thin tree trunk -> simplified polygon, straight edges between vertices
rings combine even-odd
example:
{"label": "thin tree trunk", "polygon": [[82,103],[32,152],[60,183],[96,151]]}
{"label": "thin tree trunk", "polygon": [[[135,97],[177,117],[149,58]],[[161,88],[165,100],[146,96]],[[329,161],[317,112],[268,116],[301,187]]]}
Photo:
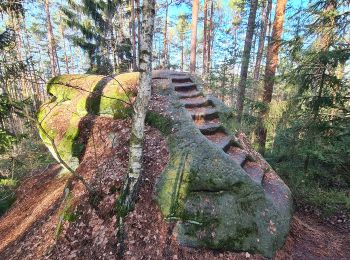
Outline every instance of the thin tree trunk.
{"label": "thin tree trunk", "polygon": [[[224,103],[225,101],[225,94],[226,90],[225,92],[226,80],[226,72],[227,68],[226,64],[225,64],[222,69],[223,71],[222,79],[221,81],[220,94],[220,98]],[[225,61],[226,63],[226,59],[225,57]]]}
{"label": "thin tree trunk", "polygon": [[237,38],[238,25],[234,25],[233,30],[233,44],[234,48],[232,70],[233,72],[231,78],[231,102],[232,106],[234,104],[235,88],[235,80],[236,68],[237,50]]}
{"label": "thin tree trunk", "polygon": [[[29,70],[33,71],[32,72],[33,78],[35,82],[32,82],[32,85],[35,91],[35,98],[36,102],[34,104],[35,108],[38,109],[37,104],[41,103],[38,101],[43,101],[44,99],[41,94],[39,88],[40,90],[39,80],[37,75],[32,57],[29,57]],[[23,27],[26,39],[27,45],[28,53],[32,53],[32,48],[29,41],[29,37],[27,28],[26,29],[26,26]]]}
{"label": "thin tree trunk", "polygon": [[287,0],[277,0],[275,17],[273,27],[271,41],[268,47],[267,57],[266,62],[264,82],[264,88],[263,101],[265,105],[266,109],[262,110],[259,116],[258,128],[259,150],[264,155],[266,142],[267,130],[264,125],[264,121],[268,116],[268,110],[267,108],[272,99],[273,88],[274,84],[276,70],[278,62],[278,56],[281,38],[282,37],[284,17],[285,9]]}
{"label": "thin tree trunk", "polygon": [[155,5],[155,0],[144,0],[143,5],[143,14],[141,47],[140,68],[140,84],[136,100],[133,106],[134,112],[132,122],[132,130],[130,139],[129,154],[129,161],[127,177],[125,181],[123,193],[125,197],[123,204],[128,211],[134,203],[138,190],[138,186],[142,169],[142,151],[144,136],[144,126],[147,109],[151,94],[151,84],[152,78],[151,74],[152,66],[152,47],[154,25]]}
{"label": "thin tree trunk", "polygon": [[251,3],[250,7],[246,37],[245,38],[241,69],[240,78],[238,86],[238,93],[236,105],[237,115],[237,122],[241,122],[242,118],[244,101],[247,81],[249,61],[250,59],[250,53],[252,46],[255,24],[256,11],[258,6],[258,0],[251,0],[250,3]]}
{"label": "thin tree trunk", "polygon": [[114,26],[112,25],[110,29],[111,37],[111,50],[112,54],[113,68],[113,73],[116,73],[117,71],[117,61],[116,44],[116,39],[114,30]]}
{"label": "thin tree trunk", "polygon": [[[32,52],[27,30],[25,24],[23,26],[23,33],[24,31],[23,40],[23,45],[26,45],[24,49],[24,53],[26,58],[26,62],[28,63],[27,72],[29,75],[30,81],[26,80],[31,93],[32,101],[33,99],[33,105],[34,113],[39,107],[39,102],[40,96],[38,96],[38,81],[35,72],[35,68],[33,65],[32,57],[29,56]],[[25,38],[26,42],[25,44],[24,40]]]}
{"label": "thin tree trunk", "polygon": [[181,71],[185,70],[184,69],[184,38],[182,35],[181,44]]}
{"label": "thin tree trunk", "polygon": [[140,9],[140,0],[136,0],[137,14],[136,12],[137,18],[137,35],[138,49],[137,54],[138,52],[138,67],[140,62],[141,45],[141,26]]}
{"label": "thin tree trunk", "polygon": [[254,81],[258,81],[259,80],[260,72],[260,68],[265,44],[265,40],[268,22],[272,6],[272,0],[268,0],[267,7],[266,4],[266,0],[263,1],[263,6],[261,22],[261,29],[259,38],[258,53],[257,51],[256,62],[254,72]]}
{"label": "thin tree trunk", "polygon": [[135,7],[134,0],[130,0],[131,2],[131,25],[132,43],[132,63],[133,71],[136,71],[137,69],[137,65],[136,58],[137,60],[136,53],[136,40],[135,23]]}
{"label": "thin tree trunk", "polygon": [[[267,38],[267,45],[268,47],[271,41],[271,37],[272,25],[272,12],[270,12],[268,22]],[[273,9],[272,5],[271,4],[271,9]],[[275,5],[274,6],[275,8]]]}
{"label": "thin tree trunk", "polygon": [[195,72],[196,68],[196,55],[197,35],[197,30],[198,18],[199,0],[193,0],[192,13],[191,33],[191,43],[190,48],[191,46],[190,57],[190,72],[193,73]]}
{"label": "thin tree trunk", "polygon": [[61,20],[60,29],[60,31],[62,39],[63,45],[64,56],[66,69],[66,73],[68,74],[70,73],[69,66],[69,61],[66,48],[65,37],[65,32],[64,25]]}
{"label": "thin tree trunk", "polygon": [[204,13],[203,30],[203,65],[202,76],[204,76],[206,74],[207,70],[208,55],[207,50],[207,38],[208,34],[207,29],[207,23],[208,25],[207,17],[208,7],[207,9],[208,4],[208,0],[204,0],[204,7],[203,11]]}
{"label": "thin tree trunk", "polygon": [[168,1],[166,1],[165,17],[164,27],[163,36],[163,48],[162,57],[162,61],[161,63],[163,68],[166,69],[168,68],[168,40],[167,36],[168,26],[168,10],[169,6]]}
{"label": "thin tree trunk", "polygon": [[258,0],[251,0],[250,13],[249,13],[247,29],[244,48],[243,52],[241,69],[240,76],[240,81],[238,87],[238,93],[236,105],[237,115],[237,122],[241,122],[243,111],[244,102],[246,87],[250,55],[252,45],[252,41],[254,33],[255,27],[255,21],[257,8],[258,4]]}
{"label": "thin tree trunk", "polygon": [[207,68],[206,75],[208,77],[211,65],[211,53],[212,49],[213,33],[213,18],[214,8],[214,4],[213,0],[211,2],[210,18],[209,23],[209,30],[207,40],[208,44],[207,42],[207,63],[206,70]]}
{"label": "thin tree trunk", "polygon": [[45,0],[45,7],[47,23],[47,30],[48,44],[50,60],[51,70],[52,76],[57,76],[59,73],[58,64],[57,55],[53,30],[51,22],[51,18],[49,6],[49,0]]}

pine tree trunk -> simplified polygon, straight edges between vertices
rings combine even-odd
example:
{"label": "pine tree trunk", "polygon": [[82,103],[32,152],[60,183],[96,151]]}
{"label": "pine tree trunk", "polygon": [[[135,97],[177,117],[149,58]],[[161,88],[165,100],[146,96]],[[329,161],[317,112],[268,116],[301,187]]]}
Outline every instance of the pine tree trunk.
{"label": "pine tree trunk", "polygon": [[213,32],[213,21],[214,5],[213,0],[211,2],[210,18],[209,23],[209,30],[207,40],[207,63],[206,70],[207,68],[206,74],[207,78],[209,73],[211,65],[211,52],[212,48]]}
{"label": "pine tree trunk", "polygon": [[268,22],[270,11],[271,13],[272,4],[272,0],[268,0],[267,6],[266,4],[266,0],[264,0],[263,3],[263,7],[261,21],[261,29],[259,39],[257,56],[256,57],[256,62],[254,72],[254,81],[258,81],[259,80],[260,72],[260,68],[265,44],[265,40]]}
{"label": "pine tree trunk", "polygon": [[[39,108],[38,106],[40,102],[38,101],[44,101],[44,96],[41,95],[39,81],[37,74],[37,72],[35,68],[34,63],[32,58],[29,58],[29,73],[32,74],[34,82],[31,83],[32,86],[35,93],[34,96],[35,96],[34,101],[34,106],[37,110]],[[26,49],[27,49],[29,54],[32,53],[32,48],[30,44],[28,32],[28,31],[25,25],[24,27],[24,31],[26,40],[26,45],[27,43]]]}
{"label": "pine tree trunk", "polygon": [[59,75],[58,63],[55,42],[52,25],[51,22],[51,18],[49,6],[49,0],[45,0],[45,6],[46,16],[47,22],[46,20],[47,26],[47,30],[48,44],[50,61],[51,69],[52,76],[56,76]]}
{"label": "pine tree trunk", "polygon": [[64,56],[66,69],[66,73],[68,74],[70,73],[69,66],[69,61],[66,48],[65,37],[65,31],[63,23],[61,21],[60,27],[60,31],[62,39],[63,45]]}
{"label": "pine tree trunk", "polygon": [[197,35],[197,30],[198,18],[199,0],[193,0],[192,13],[191,35],[191,42],[190,49],[191,47],[190,54],[190,72],[193,73],[195,72],[196,68],[196,55]]}
{"label": "pine tree trunk", "polygon": [[139,68],[140,72],[140,84],[136,100],[133,106],[134,111],[132,119],[132,130],[130,139],[129,154],[129,161],[127,177],[125,181],[123,193],[125,197],[124,204],[128,210],[134,203],[138,190],[138,186],[142,169],[142,151],[144,136],[145,116],[146,118],[147,107],[151,96],[152,66],[152,45],[154,25],[155,7],[155,0],[143,0],[143,17],[142,28],[141,51],[140,64]]}
{"label": "pine tree trunk", "polygon": [[161,63],[163,68],[166,69],[168,68],[168,40],[167,36],[168,26],[168,10],[169,6],[168,1],[166,1],[165,18],[164,26],[163,37],[163,46],[162,59]]}
{"label": "pine tree trunk", "polygon": [[184,69],[184,38],[182,35],[181,40],[181,71],[185,70]]}
{"label": "pine tree trunk", "polygon": [[207,60],[208,62],[207,55],[207,35],[208,37],[207,28],[207,23],[208,25],[207,16],[207,12],[208,0],[204,0],[204,8],[203,10],[204,14],[203,29],[203,65],[202,76],[204,76],[204,78],[207,71]]}
{"label": "pine tree trunk", "polygon": [[268,116],[268,106],[272,99],[273,88],[274,84],[276,70],[278,62],[278,56],[281,38],[282,37],[284,17],[286,5],[287,0],[277,0],[275,17],[272,32],[271,41],[268,47],[266,63],[264,81],[264,89],[263,100],[265,109],[261,111],[259,116],[258,127],[259,151],[264,155],[267,134],[267,130],[264,126],[264,121]]}
{"label": "pine tree trunk", "polygon": [[236,105],[237,115],[237,122],[241,122],[243,111],[244,102],[246,87],[250,55],[255,27],[255,22],[258,3],[258,0],[251,0],[250,13],[249,13],[247,29],[244,48],[242,58],[241,70],[240,75],[240,79],[238,87],[238,93]]}
{"label": "pine tree trunk", "polygon": [[226,82],[226,73],[227,67],[225,64],[222,69],[223,71],[222,79],[221,81],[220,94],[220,98],[224,103],[225,101],[225,94],[226,90],[225,92]]}
{"label": "pine tree trunk", "polygon": [[132,63],[133,71],[136,71],[137,69],[137,61],[136,63],[137,58],[136,53],[136,40],[135,23],[135,7],[134,0],[130,0],[131,2],[131,26],[132,44]]}
{"label": "pine tree trunk", "polygon": [[237,38],[238,38],[237,33],[239,25],[234,25],[233,30],[233,43],[234,49],[233,58],[232,69],[231,84],[231,102],[232,106],[234,104],[235,92],[235,84],[236,66],[236,60],[238,55],[237,54],[237,45],[238,47]]}

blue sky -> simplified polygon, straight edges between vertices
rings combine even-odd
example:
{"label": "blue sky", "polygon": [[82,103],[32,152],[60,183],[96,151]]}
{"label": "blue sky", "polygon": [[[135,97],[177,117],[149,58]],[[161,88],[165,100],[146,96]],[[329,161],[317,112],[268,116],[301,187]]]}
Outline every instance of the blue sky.
{"label": "blue sky", "polygon": [[[215,10],[216,14],[220,15],[220,19],[215,21],[218,27],[215,31],[215,38],[213,56],[214,62],[219,65],[226,56],[230,55],[223,50],[232,44],[232,39],[230,39],[230,35],[224,34],[223,31],[227,30],[231,27],[231,23],[233,15],[232,11],[229,7],[229,0],[216,1],[221,7],[219,10]],[[30,4],[26,4],[26,23],[29,27],[34,23],[42,24],[45,29],[45,15],[42,2],[41,3],[35,1]],[[285,25],[284,39],[290,38],[290,30],[292,27],[292,17],[296,9],[301,5],[305,6],[310,1],[296,0],[289,0],[287,9]],[[180,6],[171,5],[169,9],[169,14],[171,25],[175,26],[179,14],[182,13],[188,14],[191,18],[191,6],[182,3]],[[57,12],[60,5],[68,3],[67,1],[61,0],[53,0],[51,3],[52,18],[57,20]],[[81,52],[78,48],[72,48],[73,53],[79,53],[79,59],[75,59],[76,67],[80,67],[83,72],[87,65],[86,59],[82,59]],[[239,48],[242,49],[245,35],[246,26],[244,25],[245,21],[244,20],[238,35],[239,39]],[[180,58],[178,54],[179,50],[172,48],[171,51],[171,62],[179,64],[179,60]],[[201,21],[198,27],[198,38],[200,42],[202,36],[203,24]],[[156,49],[162,46],[161,34],[155,40]],[[164,11],[161,9],[158,15],[161,15],[161,26],[164,24]],[[0,19],[0,28],[4,29],[4,23],[5,19]],[[175,29],[170,27],[169,30],[169,35],[174,34]],[[190,31],[187,36],[186,44],[189,45]],[[58,35],[58,31],[57,26],[54,25],[56,35]],[[33,38],[32,45],[38,45]],[[257,20],[261,19],[259,12],[257,15]],[[200,1],[201,8],[199,9],[202,10],[203,0]],[[200,11],[199,17],[203,16],[202,12]],[[174,35],[173,41],[178,41]],[[273,8],[274,9],[275,0],[274,0]],[[200,44],[198,49],[200,50],[201,46]]]}

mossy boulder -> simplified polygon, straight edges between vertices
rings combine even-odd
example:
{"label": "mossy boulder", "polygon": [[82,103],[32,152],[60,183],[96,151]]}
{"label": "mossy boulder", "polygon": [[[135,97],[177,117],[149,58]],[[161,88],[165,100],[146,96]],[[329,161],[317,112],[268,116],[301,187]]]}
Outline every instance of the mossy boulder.
{"label": "mossy boulder", "polygon": [[[226,153],[211,142],[199,131],[190,115],[179,100],[169,80],[166,87],[158,87],[158,94],[165,96],[169,103],[165,116],[161,116],[154,113],[152,122],[166,122],[171,125],[172,131],[162,131],[166,135],[170,153],[170,158],[166,168],[158,180],[155,193],[157,202],[165,219],[177,221],[176,230],[176,237],[181,244],[189,246],[210,248],[222,250],[245,251],[262,254],[267,257],[272,257],[276,251],[282,246],[289,231],[289,227],[292,215],[292,197],[289,189],[259,154],[255,154],[273,177],[269,176],[269,182],[258,183],[248,176],[244,169]],[[211,101],[219,113],[221,121],[228,125],[234,125],[234,119],[229,109],[218,99],[210,97]],[[158,78],[166,78],[166,75],[162,75]],[[165,125],[157,123],[153,126]],[[233,132],[229,128],[225,132]],[[191,80],[196,82],[195,77]],[[246,147],[243,142],[242,147]]]}
{"label": "mossy boulder", "polygon": [[63,75],[55,77],[48,82],[47,87],[47,91],[52,97],[50,100],[41,106],[37,114],[38,123],[42,126],[38,127],[40,136],[55,158],[58,158],[50,139],[54,140],[55,145],[60,156],[68,165],[74,169],[79,165],[79,156],[83,150],[83,144],[78,142],[79,131],[79,126],[85,116],[90,114],[116,117],[127,116],[130,109],[130,102],[132,102],[136,94],[136,86],[138,85],[139,73],[126,73],[113,77],[98,75]]}
{"label": "mossy boulder", "polygon": [[[161,175],[156,185],[156,200],[165,219],[177,221],[176,234],[178,241],[183,245],[224,250],[245,251],[262,254],[267,257],[272,257],[278,248],[282,246],[288,233],[292,214],[292,202],[290,190],[259,154],[253,151],[245,139],[237,137],[240,147],[254,156],[263,166],[266,171],[261,182],[256,181],[246,174],[242,166],[221,149],[206,138],[195,125],[190,114],[176,95],[173,85],[167,79],[179,74],[169,71],[152,74],[163,82],[162,86],[154,87],[153,91],[168,101],[162,104],[162,112],[153,111],[149,112],[146,119],[148,123],[158,128],[167,138],[170,154],[170,158],[165,170]],[[79,125],[88,114],[115,117],[127,117],[135,95],[139,77],[139,73],[128,73],[113,77],[107,77],[96,75],[66,75],[53,78],[48,84],[47,91],[53,98],[41,107],[37,116],[43,129],[39,128],[41,137],[56,158],[50,139],[54,140],[55,145],[61,158],[73,168],[77,168],[79,156],[84,148],[78,141],[80,132]],[[215,107],[227,133],[234,134],[234,119],[229,109],[216,98],[210,96],[210,103]],[[200,86],[198,79],[192,78],[193,82]],[[198,87],[199,92],[204,88]]]}

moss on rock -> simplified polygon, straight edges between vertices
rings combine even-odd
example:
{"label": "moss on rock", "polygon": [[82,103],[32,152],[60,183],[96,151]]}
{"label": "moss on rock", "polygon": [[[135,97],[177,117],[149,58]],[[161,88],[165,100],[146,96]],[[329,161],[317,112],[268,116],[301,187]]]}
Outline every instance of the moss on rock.
{"label": "moss on rock", "polygon": [[55,153],[50,139],[53,139],[60,157],[74,169],[78,166],[79,162],[78,158],[83,150],[83,144],[78,143],[79,127],[82,119],[89,114],[102,115],[114,117],[125,116],[129,115],[130,105],[122,101],[129,101],[135,96],[138,83],[139,73],[127,73],[112,77],[107,77],[100,75],[63,75],[55,77],[48,82],[47,87],[47,91],[52,97],[50,100],[41,106],[37,114],[37,118],[43,129],[39,128],[39,133],[42,139],[57,160],[57,155]]}
{"label": "moss on rock", "polygon": [[[172,131],[163,131],[163,118],[156,114],[150,114],[147,121],[166,134],[170,153],[170,158],[167,166],[159,178],[156,185],[156,200],[165,218],[177,221],[177,238],[181,244],[189,246],[204,247],[224,250],[245,251],[262,254],[268,257],[272,257],[278,248],[282,246],[288,233],[292,214],[292,201],[289,189],[282,181],[278,184],[278,196],[284,197],[284,202],[280,203],[260,184],[252,180],[245,172],[242,167],[200,133],[186,109],[179,102],[174,92],[168,85],[169,92],[161,91],[157,94],[167,96],[171,104],[167,112],[169,118]],[[228,125],[234,120],[231,111],[220,101],[211,97],[213,103],[218,111],[221,121],[226,121]],[[225,128],[228,133],[233,132]]]}

